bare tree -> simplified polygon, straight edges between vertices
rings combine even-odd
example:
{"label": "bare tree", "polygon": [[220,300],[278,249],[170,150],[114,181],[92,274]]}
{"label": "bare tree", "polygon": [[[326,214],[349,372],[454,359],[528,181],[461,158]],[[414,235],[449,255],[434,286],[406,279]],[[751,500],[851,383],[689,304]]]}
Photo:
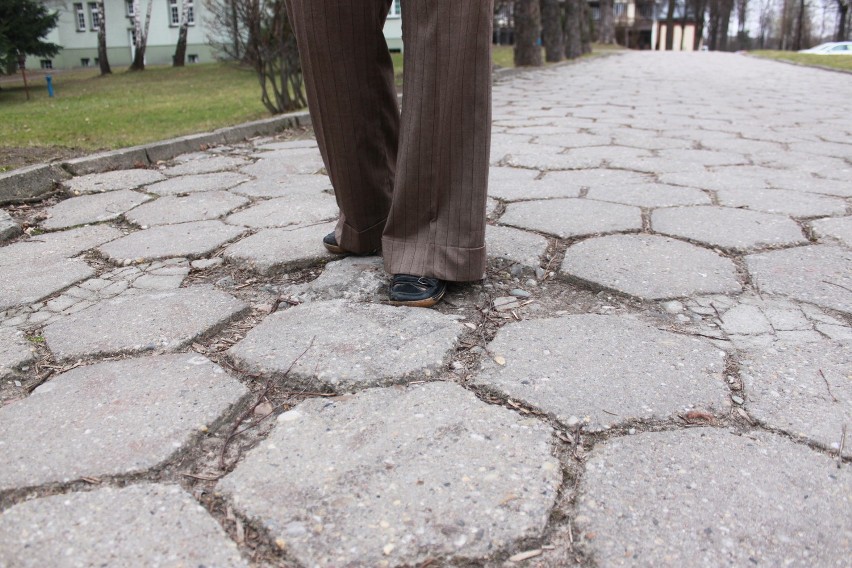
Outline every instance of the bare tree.
{"label": "bare tree", "polygon": [[177,44],[175,53],[173,57],[173,66],[177,67],[181,67],[185,65],[187,42],[187,37],[189,24],[190,4],[187,0],[181,0],[180,24]]}
{"label": "bare tree", "polygon": [[748,32],[746,29],[748,14],[748,4],[749,0],[735,0],[735,6],[738,24],[737,35],[738,49],[748,49]]}
{"label": "bare tree", "polygon": [[541,17],[539,0],[516,0],[514,4],[514,21],[515,25],[514,36],[515,43],[514,48],[514,62],[516,66],[541,66],[543,63],[541,49],[539,43],[541,32]]}
{"label": "bare tree", "polygon": [[207,22],[208,35],[207,39],[209,44],[217,51],[222,53],[228,58],[243,62],[246,51],[245,47],[247,39],[244,28],[240,24],[240,0],[205,0],[205,7],[209,18]]}
{"label": "bare tree", "polygon": [[106,43],[106,27],[104,1],[102,0],[98,2],[97,23],[98,55],[98,63],[101,75],[106,75],[111,74],[111,69],[108,58]]}
{"label": "bare tree", "polygon": [[580,28],[581,54],[588,54],[592,52],[592,36],[594,35],[593,22],[591,10],[587,1],[584,0],[580,2],[581,13],[580,14]]}
{"label": "bare tree", "polygon": [[835,37],[835,41],[847,41],[849,32],[850,6],[852,3],[850,0],[837,0],[837,24]]}
{"label": "bare tree", "polygon": [[599,41],[604,44],[616,44],[614,17],[614,4],[613,0],[600,0],[599,8],[600,10],[600,18]]}
{"label": "bare tree", "polygon": [[666,19],[666,39],[664,49],[668,51],[673,50],[674,34],[674,18],[676,6],[676,0],[668,0]]}
{"label": "bare tree", "polygon": [[564,31],[562,25],[562,10],[559,0],[541,0],[540,6],[542,26],[542,42],[545,48],[545,59],[549,62],[560,62],[564,57]]}
{"label": "bare tree", "polygon": [[759,6],[758,29],[758,47],[762,49],[766,48],[769,37],[775,17],[774,4],[774,0],[760,0]]}
{"label": "bare tree", "polygon": [[145,53],[147,44],[153,0],[148,0],[144,26],[141,19],[140,0],[132,0],[133,4],[133,17],[132,15],[133,27],[134,57],[129,70],[132,71],[141,71],[145,69]]}

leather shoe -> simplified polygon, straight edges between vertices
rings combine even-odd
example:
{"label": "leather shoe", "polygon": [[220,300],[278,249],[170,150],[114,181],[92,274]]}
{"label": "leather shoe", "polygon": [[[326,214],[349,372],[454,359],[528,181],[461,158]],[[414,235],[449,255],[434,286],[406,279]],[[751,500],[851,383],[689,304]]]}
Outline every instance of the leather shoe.
{"label": "leather shoe", "polygon": [[356,253],[345,249],[339,245],[334,232],[332,232],[323,237],[323,244],[327,250],[333,254],[342,255],[369,256],[376,254],[379,250],[377,249],[367,253]]}
{"label": "leather shoe", "polygon": [[392,279],[389,295],[391,305],[415,307],[432,307],[440,301],[446,292],[447,283],[440,279],[403,274],[395,274]]}

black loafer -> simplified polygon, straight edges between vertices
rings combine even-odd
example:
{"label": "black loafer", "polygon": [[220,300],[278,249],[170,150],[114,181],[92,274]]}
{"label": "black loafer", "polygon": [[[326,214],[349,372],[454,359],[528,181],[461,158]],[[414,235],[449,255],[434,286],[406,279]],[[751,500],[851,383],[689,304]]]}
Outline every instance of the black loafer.
{"label": "black loafer", "polygon": [[370,256],[377,253],[378,249],[372,251],[367,253],[355,253],[345,249],[339,245],[336,239],[335,233],[331,232],[323,238],[323,244],[327,250],[333,254],[341,255]]}
{"label": "black loafer", "polygon": [[389,293],[391,305],[415,307],[431,307],[438,303],[445,294],[447,286],[445,281],[433,278],[402,274],[393,275]]}

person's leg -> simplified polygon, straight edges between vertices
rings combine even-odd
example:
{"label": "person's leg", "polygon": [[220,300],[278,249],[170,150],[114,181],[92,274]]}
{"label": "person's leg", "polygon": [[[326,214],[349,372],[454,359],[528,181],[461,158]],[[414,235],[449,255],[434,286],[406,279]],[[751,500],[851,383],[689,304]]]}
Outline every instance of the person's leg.
{"label": "person's leg", "polygon": [[404,55],[404,74],[402,123],[398,165],[392,205],[382,241],[386,270],[392,274],[408,274],[450,281],[470,281],[482,279],[485,271],[485,211],[490,148],[491,114],[491,52],[493,0],[402,0]]}
{"label": "person's leg", "polygon": [[379,248],[391,201],[398,145],[399,115],[392,63],[382,30],[392,0],[288,0],[288,14],[297,38],[313,125],[322,156],[333,185],[341,214],[335,234],[339,247],[354,253],[369,253]]}

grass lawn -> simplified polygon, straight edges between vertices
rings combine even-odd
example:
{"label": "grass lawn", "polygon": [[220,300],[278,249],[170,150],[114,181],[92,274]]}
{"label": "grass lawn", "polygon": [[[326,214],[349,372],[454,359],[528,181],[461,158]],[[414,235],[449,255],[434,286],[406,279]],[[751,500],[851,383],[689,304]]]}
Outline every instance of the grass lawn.
{"label": "grass lawn", "polygon": [[752,55],[767,58],[785,60],[806,65],[828,67],[841,70],[852,71],[852,56],[846,55],[830,55],[810,54],[785,51],[762,50],[748,52]]}
{"label": "grass lawn", "polygon": [[[121,148],[219,128],[270,116],[260,101],[260,89],[253,71],[230,63],[211,63],[175,68],[168,66],[147,68],[144,72],[134,73],[118,70],[111,76],[101,77],[96,69],[52,72],[55,96],[49,99],[43,70],[28,71],[31,99],[27,102],[21,77],[0,77],[0,172],[53,158],[84,154],[96,150]],[[494,63],[502,67],[513,67],[513,48],[509,46],[494,46]],[[395,52],[392,56],[397,74],[397,84],[401,84],[403,55]],[[596,54],[611,50],[611,46],[595,46]]]}

